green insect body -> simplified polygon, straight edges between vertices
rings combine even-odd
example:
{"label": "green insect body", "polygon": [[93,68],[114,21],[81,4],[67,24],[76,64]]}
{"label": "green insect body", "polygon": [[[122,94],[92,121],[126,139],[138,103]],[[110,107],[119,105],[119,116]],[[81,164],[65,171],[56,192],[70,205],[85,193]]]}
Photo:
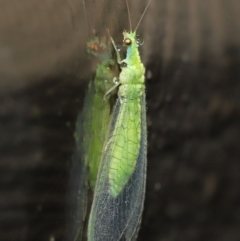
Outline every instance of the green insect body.
{"label": "green insect body", "polygon": [[[127,67],[123,67],[119,77],[119,83],[121,84],[119,88],[118,94],[122,107],[119,113],[112,139],[110,140],[112,144],[111,152],[110,154],[112,157],[110,161],[109,172],[110,194],[115,197],[118,196],[121,191],[126,184],[133,172],[135,168],[140,146],[141,128],[141,105],[140,101],[144,91],[145,91],[144,78],[145,68],[141,62],[138,50],[138,45],[136,41],[136,32],[124,32],[123,34],[124,38],[123,43],[130,40],[131,44],[127,47],[127,58],[120,62],[121,65],[125,64]],[[126,112],[129,116],[124,116]]]}
{"label": "green insect body", "polygon": [[[83,137],[84,137],[82,145],[84,146],[84,161],[87,166],[89,166],[89,181],[91,189],[94,190],[97,174],[102,152],[104,140],[108,129],[108,125],[110,120],[110,111],[111,113],[110,96],[104,99],[104,94],[114,85],[113,80],[114,76],[118,73],[118,68],[115,61],[111,58],[112,56],[109,45],[110,43],[107,37],[97,37],[87,43],[88,48],[88,52],[92,54],[101,58],[101,62],[97,66],[95,77],[93,82],[90,82],[87,95],[89,99],[83,111],[84,116],[83,131],[84,132]],[[114,92],[110,94],[114,95]]]}
{"label": "green insect body", "polygon": [[[113,110],[112,117],[109,127],[108,133],[104,144],[93,200],[88,227],[88,241],[115,241],[124,240],[131,241],[136,239],[140,223],[145,193],[146,167],[146,154],[147,150],[146,145],[146,116],[145,93],[144,77],[145,69],[141,61],[138,49],[138,42],[135,32],[125,32],[123,41],[127,48],[126,58],[121,60],[113,39],[112,42],[117,54],[117,58],[118,62],[121,67],[121,72],[119,76],[119,81],[115,87],[119,86],[118,95],[118,99]],[[111,93],[112,88],[107,94]]]}
{"label": "green insect body", "polygon": [[97,66],[94,80],[89,83],[86,95],[84,101],[84,105],[82,110],[77,119],[76,125],[76,129],[74,134],[76,142],[76,150],[73,156],[72,168],[70,174],[68,191],[67,196],[69,209],[65,240],[72,241],[78,241],[82,240],[82,233],[87,211],[88,198],[88,190],[90,185],[91,190],[94,191],[104,140],[107,132],[110,119],[111,109],[111,101],[116,91],[111,93],[108,98],[104,98],[105,93],[114,86],[113,79],[119,72],[119,68],[115,60],[115,52],[108,36],[100,37],[96,36],[86,44],[88,53],[99,58],[100,62]]}

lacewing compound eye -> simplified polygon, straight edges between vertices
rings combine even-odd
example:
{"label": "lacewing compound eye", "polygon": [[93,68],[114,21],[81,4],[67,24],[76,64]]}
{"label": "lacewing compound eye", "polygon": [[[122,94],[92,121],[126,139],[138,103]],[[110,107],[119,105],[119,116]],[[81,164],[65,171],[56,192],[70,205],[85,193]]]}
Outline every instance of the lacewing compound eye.
{"label": "lacewing compound eye", "polygon": [[126,46],[130,46],[132,43],[131,39],[127,38],[126,39],[125,38],[123,42]]}
{"label": "lacewing compound eye", "polygon": [[99,46],[95,44],[90,45],[89,43],[88,48],[97,52],[99,51]]}
{"label": "lacewing compound eye", "polygon": [[87,43],[87,49],[96,53],[96,54],[100,54],[104,52],[105,50],[106,52],[106,47],[103,45],[99,43]]}

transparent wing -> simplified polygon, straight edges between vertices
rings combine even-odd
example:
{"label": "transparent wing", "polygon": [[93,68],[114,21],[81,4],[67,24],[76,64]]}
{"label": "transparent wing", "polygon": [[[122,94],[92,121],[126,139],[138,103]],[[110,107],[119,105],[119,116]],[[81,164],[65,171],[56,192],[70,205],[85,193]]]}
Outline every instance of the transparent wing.
{"label": "transparent wing", "polygon": [[[105,145],[101,162],[101,168],[98,177],[90,219],[89,225],[88,236],[90,241],[120,241],[127,240],[125,241],[135,240],[140,224],[143,207],[145,192],[146,168],[146,154],[147,150],[146,145],[146,124],[145,95],[143,95],[141,101],[141,120],[140,124],[141,136],[141,143],[139,153],[134,171],[127,183],[119,195],[115,198],[109,194],[109,189],[108,174],[111,149],[114,145],[109,144],[107,140],[111,140],[117,119],[121,108],[121,104],[119,98],[115,106],[109,132]],[[124,110],[125,112],[131,111],[127,106]],[[128,113],[124,113],[124,116],[128,117]]]}
{"label": "transparent wing", "polygon": [[70,178],[70,182],[69,186],[70,190],[68,193],[68,207],[67,209],[69,212],[67,220],[67,228],[64,240],[71,241],[78,241],[82,240],[82,235],[85,218],[86,214],[87,206],[87,184],[88,172],[87,167],[81,160],[81,154],[76,152],[73,157],[74,164],[71,171]]}
{"label": "transparent wing", "polygon": [[[94,84],[91,82],[89,85],[88,91],[85,98],[84,103],[83,109],[80,113],[77,118],[75,135],[76,143],[76,149],[73,155],[72,160],[72,167],[70,173],[68,186],[67,197],[67,220],[65,238],[64,240],[71,241],[78,241],[82,240],[82,235],[84,223],[86,215],[87,207],[88,176],[88,166],[84,162],[84,158],[88,149],[89,144],[91,139],[91,135],[90,126],[86,125],[87,120],[91,118],[92,113],[91,109],[94,95],[95,91]],[[85,139],[83,142],[83,137]]]}

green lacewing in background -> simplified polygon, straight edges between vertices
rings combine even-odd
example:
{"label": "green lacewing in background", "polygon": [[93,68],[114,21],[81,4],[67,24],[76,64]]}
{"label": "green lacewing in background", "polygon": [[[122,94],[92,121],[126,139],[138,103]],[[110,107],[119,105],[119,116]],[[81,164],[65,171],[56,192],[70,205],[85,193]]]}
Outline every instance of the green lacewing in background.
{"label": "green lacewing in background", "polygon": [[[131,22],[129,13],[130,31],[123,31],[123,43],[127,47],[126,58],[121,60],[114,41],[111,39],[117,55],[117,60],[121,68],[121,72],[118,79],[118,83],[106,93],[106,97],[114,89],[119,86],[118,93],[118,98],[114,107],[108,132],[104,144],[94,195],[88,226],[88,241],[117,241],[124,240],[128,241],[136,239],[140,225],[145,195],[147,139],[146,126],[145,82],[145,69],[141,61],[138,48],[142,43],[136,34],[136,30],[150,3],[149,1],[136,28],[132,32]],[[128,11],[129,14],[128,2],[126,0]]]}
{"label": "green lacewing in background", "polygon": [[[111,104],[110,99],[116,92],[112,92],[108,98],[104,98],[105,93],[114,86],[113,77],[119,74],[118,65],[114,59],[109,37],[105,36],[100,37],[96,36],[95,38],[87,43],[87,49],[90,54],[100,57],[101,61],[98,65],[96,71],[95,77],[93,82],[90,82],[84,105],[83,112],[84,117],[83,126],[83,143],[78,143],[84,146],[84,159],[85,165],[89,165],[89,177],[88,177],[91,189],[94,190],[95,185],[96,181],[99,164],[100,162],[103,145],[108,128],[108,125],[110,120]],[[78,139],[77,130],[75,136],[77,142],[79,141]],[[80,124],[78,121],[77,126]]]}
{"label": "green lacewing in background", "polygon": [[67,240],[82,240],[82,233],[87,210],[87,200],[89,185],[92,191],[94,191],[94,189],[104,141],[107,131],[110,119],[111,107],[111,98],[117,92],[112,92],[110,96],[104,99],[105,93],[114,86],[113,79],[114,77],[119,74],[119,69],[114,56],[115,52],[113,49],[110,38],[107,36],[96,36],[87,43],[87,49],[88,53],[99,58],[100,62],[97,66],[94,80],[89,83],[88,89],[85,97],[83,109],[79,115],[76,124],[75,138],[76,142],[76,151],[73,158],[73,164],[71,172],[69,184],[70,194],[68,198],[69,202],[71,216],[67,233]]}

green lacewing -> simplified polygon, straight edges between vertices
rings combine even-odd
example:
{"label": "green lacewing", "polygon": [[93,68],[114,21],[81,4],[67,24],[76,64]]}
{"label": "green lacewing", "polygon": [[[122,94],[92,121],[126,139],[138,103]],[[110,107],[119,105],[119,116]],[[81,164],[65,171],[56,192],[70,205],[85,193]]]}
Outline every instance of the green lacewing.
{"label": "green lacewing", "polygon": [[[147,145],[146,120],[145,87],[145,68],[141,61],[138,47],[142,43],[141,39],[137,37],[136,30],[150,2],[149,1],[138,24],[134,31],[123,31],[123,44],[127,47],[126,58],[122,60],[115,44],[111,38],[111,40],[117,55],[117,61],[121,68],[121,72],[118,78],[116,85],[107,92],[106,96],[118,86],[118,98],[114,107],[103,149],[94,195],[88,226],[88,241],[117,241],[124,240],[128,241],[136,239],[140,225],[144,202],[146,181]],[[130,20],[130,30],[132,24]],[[127,4],[129,14],[128,1]]]}
{"label": "green lacewing", "polygon": [[[100,162],[103,145],[107,131],[110,119],[111,105],[110,97],[117,92],[112,92],[108,98],[104,98],[105,93],[114,86],[113,77],[119,74],[119,70],[115,60],[114,59],[111,46],[110,45],[109,39],[107,36],[97,37],[87,43],[87,48],[88,52],[92,54],[100,57],[101,61],[98,65],[96,71],[95,77],[93,82],[90,82],[88,91],[86,95],[86,99],[83,110],[84,119],[83,124],[83,137],[84,137],[82,145],[84,146],[85,151],[84,155],[84,159],[85,165],[89,165],[89,177],[88,177],[91,189],[94,190],[95,185],[97,176],[98,168]],[[77,135],[75,135],[77,141]]]}
{"label": "green lacewing", "polygon": [[89,83],[88,89],[84,100],[84,104],[82,112],[78,116],[76,124],[75,138],[76,142],[76,150],[73,157],[73,165],[71,171],[69,184],[70,194],[68,198],[70,211],[70,219],[66,236],[68,241],[78,240],[82,240],[82,236],[83,228],[86,216],[88,199],[87,201],[89,186],[93,192],[94,189],[104,141],[107,131],[110,119],[111,107],[111,98],[116,92],[112,92],[108,98],[104,98],[104,94],[114,85],[113,80],[114,76],[118,75],[119,69],[115,60],[114,51],[109,37],[107,36],[95,36],[94,38],[87,42],[87,52],[99,58],[100,62],[97,66],[94,80]]}

